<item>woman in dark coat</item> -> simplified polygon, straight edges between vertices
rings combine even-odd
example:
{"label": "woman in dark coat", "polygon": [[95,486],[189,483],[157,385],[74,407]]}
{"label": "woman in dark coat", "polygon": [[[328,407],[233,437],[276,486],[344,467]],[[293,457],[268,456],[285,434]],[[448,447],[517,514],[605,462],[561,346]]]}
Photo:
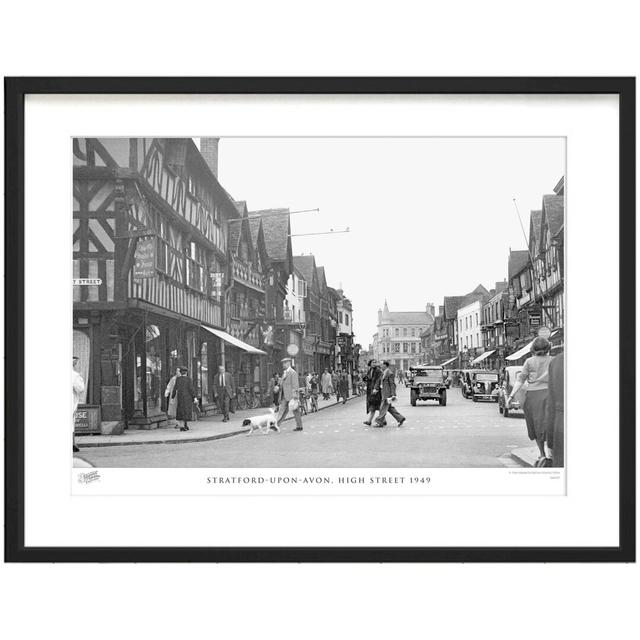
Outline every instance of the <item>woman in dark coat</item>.
{"label": "woman in dark coat", "polygon": [[179,431],[189,431],[188,422],[193,419],[193,403],[196,397],[192,382],[187,374],[188,370],[185,368],[180,368],[181,375],[176,379],[171,397],[177,399],[176,408],[176,420],[183,421],[183,425]]}
{"label": "woman in dark coat", "polygon": [[363,424],[371,426],[376,411],[379,411],[381,403],[380,383],[382,376],[382,372],[375,359],[368,361],[368,370],[366,374],[363,378],[363,381],[366,385],[366,410],[368,414],[368,418]]}

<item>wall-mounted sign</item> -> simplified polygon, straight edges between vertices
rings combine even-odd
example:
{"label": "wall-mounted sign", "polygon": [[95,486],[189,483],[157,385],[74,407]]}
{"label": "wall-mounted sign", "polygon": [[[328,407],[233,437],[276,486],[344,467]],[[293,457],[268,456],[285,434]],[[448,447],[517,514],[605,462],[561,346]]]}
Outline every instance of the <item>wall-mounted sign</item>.
{"label": "wall-mounted sign", "polygon": [[73,286],[100,286],[102,283],[102,279],[98,278],[73,278]]}
{"label": "wall-mounted sign", "polygon": [[224,282],[224,272],[210,272],[210,276],[212,284],[212,293],[215,297],[220,298],[222,294]]}
{"label": "wall-mounted sign", "polygon": [[154,236],[146,236],[138,239],[134,256],[133,275],[134,279],[150,278],[155,276],[156,266],[156,244]]}

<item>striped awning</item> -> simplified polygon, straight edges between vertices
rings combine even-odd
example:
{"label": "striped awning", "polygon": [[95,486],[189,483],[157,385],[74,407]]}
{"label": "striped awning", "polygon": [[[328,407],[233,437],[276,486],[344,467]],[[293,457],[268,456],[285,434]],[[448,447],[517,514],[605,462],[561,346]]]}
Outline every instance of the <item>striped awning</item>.
{"label": "striped awning", "polygon": [[516,352],[506,357],[506,360],[511,361],[517,360],[529,354],[531,350],[531,346],[533,345],[533,340]]}
{"label": "striped awning", "polygon": [[230,345],[243,350],[249,353],[263,355],[267,355],[265,351],[256,348],[238,339],[224,331],[208,327],[204,325],[201,325],[202,328],[222,339]]}
{"label": "striped awning", "polygon": [[495,353],[495,350],[489,350],[491,351],[486,351],[482,354],[473,360],[473,361],[469,364],[474,365],[482,361],[488,357],[492,354]]}
{"label": "striped awning", "polygon": [[440,364],[440,366],[445,366],[450,363],[457,359],[457,356],[454,356],[454,357]]}

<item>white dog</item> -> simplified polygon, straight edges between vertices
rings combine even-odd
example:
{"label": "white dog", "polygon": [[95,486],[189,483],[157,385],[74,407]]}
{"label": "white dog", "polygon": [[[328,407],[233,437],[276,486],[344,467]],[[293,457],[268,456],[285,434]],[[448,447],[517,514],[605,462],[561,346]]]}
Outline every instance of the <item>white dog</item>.
{"label": "white dog", "polygon": [[277,432],[281,432],[277,424],[277,420],[274,409],[270,409],[269,413],[244,419],[242,425],[243,426],[251,426],[247,436],[251,436],[254,430],[261,430],[262,434],[267,435],[271,429]]}

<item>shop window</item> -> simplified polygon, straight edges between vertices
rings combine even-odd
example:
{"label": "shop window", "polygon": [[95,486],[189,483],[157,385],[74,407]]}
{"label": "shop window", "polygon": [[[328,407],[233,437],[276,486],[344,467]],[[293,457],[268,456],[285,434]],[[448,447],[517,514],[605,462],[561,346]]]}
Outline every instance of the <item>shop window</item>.
{"label": "shop window", "polygon": [[147,325],[145,334],[146,366],[146,381],[147,411],[157,410],[158,411],[162,410],[162,354],[161,334],[159,328],[155,325]]}
{"label": "shop window", "polygon": [[91,344],[89,336],[85,332],[78,330],[73,330],[73,354],[79,358],[75,368],[76,372],[82,377],[85,383],[85,391],[80,395],[79,404],[87,404],[87,390],[89,387],[89,369],[91,354]]}

